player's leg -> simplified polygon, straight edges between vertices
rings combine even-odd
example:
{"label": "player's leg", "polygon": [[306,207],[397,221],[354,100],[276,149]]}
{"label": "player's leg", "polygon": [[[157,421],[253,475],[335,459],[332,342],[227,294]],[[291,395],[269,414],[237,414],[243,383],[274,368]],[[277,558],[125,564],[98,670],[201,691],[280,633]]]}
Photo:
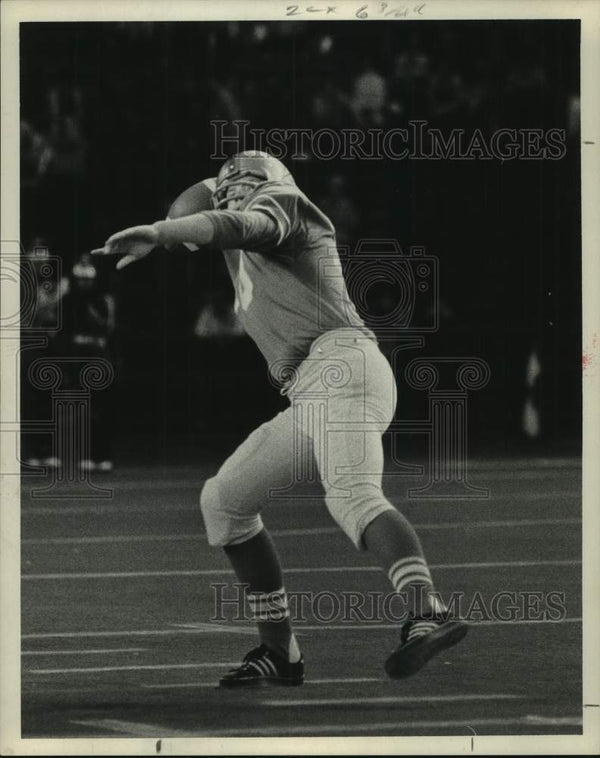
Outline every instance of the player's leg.
{"label": "player's leg", "polygon": [[300,684],[302,680],[302,661],[297,642],[292,630],[282,571],[277,551],[259,515],[262,508],[269,501],[269,489],[289,482],[290,469],[291,411],[287,410],[254,431],[223,465],[215,476],[207,481],[201,495],[201,505],[210,545],[223,547],[231,563],[239,582],[246,586],[246,595],[252,616],[257,623],[261,646],[249,653],[242,665],[221,679],[222,686],[233,686],[263,684]]}
{"label": "player's leg", "polygon": [[467,625],[463,621],[450,619],[442,602],[436,597],[432,578],[419,541],[413,527],[401,513],[389,511],[375,518],[365,529],[362,539],[365,548],[387,572],[394,589],[401,595],[407,611],[407,619],[402,627],[399,647],[387,658],[385,669],[391,678],[401,678],[414,674],[433,656],[442,650],[452,646],[461,640],[467,632]]}
{"label": "player's leg", "polygon": [[[370,339],[339,336],[338,332],[323,340],[302,368],[300,381],[294,395],[294,402],[299,407],[296,418],[321,418],[321,427],[314,424],[306,430],[313,440],[328,507],[335,519],[359,549],[366,549],[388,574],[397,592],[402,593],[411,587],[424,585],[433,592],[433,587],[420,541],[410,522],[392,506],[382,491],[382,478],[384,461],[382,434],[391,422],[395,410],[396,398],[395,382],[389,363]],[[432,603],[427,592],[412,593],[427,606],[410,610],[432,610]],[[320,413],[315,406],[315,397],[321,405]],[[324,394],[326,398],[326,409],[322,408]]]}
{"label": "player's leg", "polygon": [[[365,339],[336,339],[334,344],[329,340],[322,341],[321,353],[313,353],[313,366],[307,366],[295,394],[295,401],[311,403],[319,383],[331,385],[320,389],[327,392],[327,416],[326,429],[309,429],[315,441],[315,452],[326,493],[327,505],[333,516],[359,549],[366,549],[387,573],[394,588],[404,601],[408,616],[403,632],[404,652],[399,661],[397,656],[387,668],[390,676],[400,676],[415,672],[430,656],[432,646],[414,656],[415,642],[438,634],[438,627],[446,622],[443,613],[444,609],[436,598],[433,583],[420,541],[410,522],[390,504],[382,492],[383,454],[381,437],[393,417],[396,399],[395,381],[388,363],[373,342]],[[460,628],[451,634],[449,627],[435,645],[449,643],[454,634],[464,634],[466,626],[458,622]],[[405,661],[405,652],[414,649],[411,661]],[[316,416],[304,409],[304,416]]]}

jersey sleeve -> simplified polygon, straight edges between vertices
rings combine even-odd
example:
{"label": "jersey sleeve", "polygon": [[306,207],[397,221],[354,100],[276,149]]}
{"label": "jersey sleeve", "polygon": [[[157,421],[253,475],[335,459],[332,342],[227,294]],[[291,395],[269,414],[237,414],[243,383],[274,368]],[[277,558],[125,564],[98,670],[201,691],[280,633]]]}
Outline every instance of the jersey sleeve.
{"label": "jersey sleeve", "polygon": [[291,235],[293,227],[293,217],[295,214],[295,199],[283,195],[279,196],[260,192],[251,198],[245,209],[247,211],[257,211],[266,215],[276,225],[277,231],[277,238],[274,243],[279,246]]}
{"label": "jersey sleeve", "polygon": [[204,214],[212,222],[214,229],[213,243],[223,249],[231,249],[240,248],[248,251],[265,252],[274,248],[279,245],[282,238],[280,227],[272,216],[261,209],[246,209],[242,211],[224,210],[209,211]]}

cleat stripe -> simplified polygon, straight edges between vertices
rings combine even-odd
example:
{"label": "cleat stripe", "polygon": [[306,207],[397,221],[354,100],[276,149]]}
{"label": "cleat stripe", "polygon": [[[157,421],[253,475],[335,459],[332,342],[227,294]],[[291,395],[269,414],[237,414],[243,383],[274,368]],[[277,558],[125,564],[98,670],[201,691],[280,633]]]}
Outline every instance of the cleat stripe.
{"label": "cleat stripe", "polygon": [[267,658],[266,657],[263,661],[269,669],[269,673],[274,676],[278,676],[279,673],[274,663],[271,659]]}
{"label": "cleat stripe", "polygon": [[270,671],[265,658],[260,658],[257,662],[264,676],[269,676]]}
{"label": "cleat stripe", "polygon": [[257,661],[253,661],[249,662],[248,666],[253,668],[260,674],[258,675],[264,676],[265,672],[260,665],[260,661],[256,660]]}
{"label": "cleat stripe", "polygon": [[253,662],[255,668],[259,671],[261,676],[265,676],[267,672],[264,665],[264,661],[261,659],[257,659],[257,660]]}
{"label": "cleat stripe", "polygon": [[264,665],[267,676],[279,675],[277,669],[273,661],[270,658],[266,657],[262,659],[263,666]]}

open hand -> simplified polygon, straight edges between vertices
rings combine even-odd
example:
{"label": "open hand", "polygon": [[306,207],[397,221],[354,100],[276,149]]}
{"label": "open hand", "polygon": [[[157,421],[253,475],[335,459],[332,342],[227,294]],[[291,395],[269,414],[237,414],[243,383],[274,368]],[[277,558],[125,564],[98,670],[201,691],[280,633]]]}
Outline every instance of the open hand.
{"label": "open hand", "polygon": [[158,232],[153,225],[142,225],[129,228],[112,235],[105,243],[103,247],[92,250],[92,254],[99,255],[116,255],[120,254],[125,256],[115,265],[118,270],[148,255],[158,244]]}

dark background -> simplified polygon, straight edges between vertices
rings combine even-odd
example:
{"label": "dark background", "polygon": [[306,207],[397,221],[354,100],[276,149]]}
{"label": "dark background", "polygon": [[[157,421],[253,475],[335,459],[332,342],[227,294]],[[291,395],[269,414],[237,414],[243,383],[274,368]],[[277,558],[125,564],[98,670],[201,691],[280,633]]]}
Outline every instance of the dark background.
{"label": "dark background", "polygon": [[[352,246],[360,237],[396,238],[405,250],[419,244],[440,260],[440,328],[419,351],[406,351],[406,358],[429,356],[478,356],[489,363],[493,375],[488,387],[472,395],[469,419],[471,451],[503,454],[530,448],[545,454],[578,451],[581,437],[581,278],[579,144],[579,21],[470,21],[466,22],[108,23],[21,24],[22,239],[26,249],[43,243],[62,258],[67,274],[76,259],[118,229],[163,218],[172,200],[190,184],[217,173],[219,164],[211,160],[211,119],[249,119],[253,128],[391,128],[419,118],[442,130],[479,128],[489,137],[498,128],[561,128],[567,132],[567,153],[561,160],[465,161],[306,161],[288,164],[302,189],[332,216],[342,241]],[[265,362],[247,337],[228,341],[196,338],[193,331],[198,312],[216,290],[229,287],[220,254],[159,252],[116,275],[111,263],[101,262],[101,284],[115,295],[118,324],[110,345],[118,375],[112,396],[117,461],[194,457],[198,449],[226,436],[231,444],[283,405],[277,391],[268,382]],[[530,439],[521,428],[527,358],[536,351],[542,372],[530,392],[540,410],[540,435]],[[382,95],[371,111],[356,109],[358,80],[367,71],[376,72]],[[425,399],[400,387],[399,418],[422,417]]]}

